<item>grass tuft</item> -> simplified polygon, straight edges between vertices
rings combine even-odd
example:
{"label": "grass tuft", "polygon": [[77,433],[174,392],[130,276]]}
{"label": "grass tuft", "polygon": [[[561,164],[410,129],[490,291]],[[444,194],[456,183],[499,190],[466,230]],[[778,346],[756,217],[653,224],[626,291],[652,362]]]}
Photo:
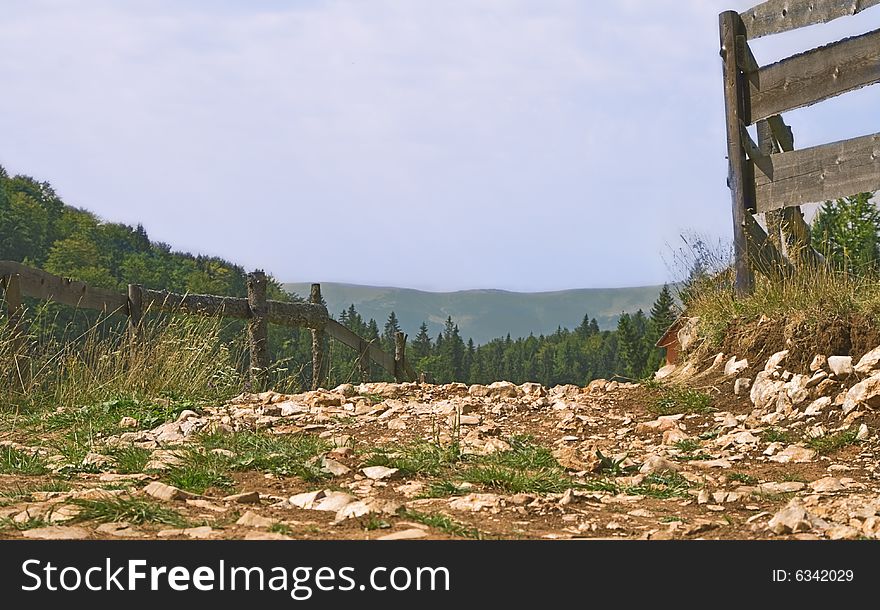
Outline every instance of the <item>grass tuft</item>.
{"label": "grass tuft", "polygon": [[712,400],[710,395],[695,389],[672,386],[667,386],[662,392],[661,396],[648,406],[648,410],[657,415],[692,414],[692,413],[703,414],[707,413],[711,410]]}
{"label": "grass tuft", "polygon": [[817,438],[810,438],[806,443],[808,447],[817,451],[822,454],[828,454],[858,443],[857,437],[858,431],[858,426],[853,426],[845,430],[832,434]]}
{"label": "grass tuft", "polygon": [[86,521],[94,521],[102,523],[119,522],[127,522],[133,524],[155,523],[182,527],[186,525],[186,520],[176,511],[153,501],[136,498],[122,497],[116,497],[109,499],[73,499],[69,503],[81,509],[73,520],[77,522]]}

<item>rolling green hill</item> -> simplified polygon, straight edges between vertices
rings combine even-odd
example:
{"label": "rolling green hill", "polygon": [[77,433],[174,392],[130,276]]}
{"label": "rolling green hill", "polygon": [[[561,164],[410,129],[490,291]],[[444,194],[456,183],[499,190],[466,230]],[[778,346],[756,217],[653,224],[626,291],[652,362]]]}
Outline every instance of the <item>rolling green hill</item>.
{"label": "rolling green hill", "polygon": [[[662,286],[602,289],[579,289],[550,292],[525,293],[496,290],[471,290],[441,293],[389,287],[378,287],[336,283],[323,283],[322,292],[332,316],[337,317],[342,310],[352,304],[365,319],[374,318],[381,328],[391,311],[395,312],[403,330],[413,337],[422,321],[427,322],[432,335],[436,337],[448,315],[457,323],[464,338],[472,337],[478,345],[508,334],[515,337],[553,333],[559,325],[573,330],[587,314],[596,319],[602,329],[613,329],[621,312],[649,311]],[[305,297],[309,292],[309,284],[289,283],[284,288]]]}

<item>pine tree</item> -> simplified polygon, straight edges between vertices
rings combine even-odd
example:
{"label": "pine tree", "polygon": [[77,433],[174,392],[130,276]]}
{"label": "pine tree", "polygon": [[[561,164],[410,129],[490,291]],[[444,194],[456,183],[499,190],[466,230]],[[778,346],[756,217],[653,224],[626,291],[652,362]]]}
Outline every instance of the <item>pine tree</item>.
{"label": "pine tree", "polygon": [[813,223],[812,238],[814,248],[824,255],[833,266],[857,275],[874,272],[880,270],[880,240],[877,235],[880,230],[880,212],[872,201],[873,193],[863,193],[833,201],[826,201],[821,207]]}
{"label": "pine tree", "polygon": [[423,321],[419,327],[419,331],[412,343],[412,354],[413,360],[417,363],[431,355],[432,348],[432,344],[430,336],[428,333],[428,325]]}
{"label": "pine tree", "polygon": [[645,348],[648,354],[648,359],[645,374],[658,369],[665,357],[665,349],[655,347],[657,342],[663,334],[673,323],[678,316],[678,312],[675,301],[667,285],[665,283],[651,309],[648,330],[645,340]]}
{"label": "pine tree", "polygon": [[393,354],[395,347],[395,337],[397,333],[401,331],[395,312],[392,310],[384,326],[382,337],[384,348],[387,352]]}

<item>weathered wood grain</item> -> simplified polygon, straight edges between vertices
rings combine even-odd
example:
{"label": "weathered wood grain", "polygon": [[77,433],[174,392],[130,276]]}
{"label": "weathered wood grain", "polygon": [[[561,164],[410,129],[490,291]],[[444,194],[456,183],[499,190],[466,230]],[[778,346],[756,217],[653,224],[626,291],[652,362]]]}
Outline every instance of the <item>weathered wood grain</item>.
{"label": "weathered wood grain", "polygon": [[250,366],[249,370],[253,389],[261,391],[266,388],[270,363],[268,339],[268,325],[267,280],[265,273],[259,270],[248,274],[246,279],[247,295],[247,301],[249,316],[247,326],[250,358],[249,362]]}
{"label": "weathered wood grain", "polygon": [[[328,320],[324,329],[328,335],[355,350],[359,350],[363,347],[364,341],[356,334],[346,327],[334,320]],[[390,374],[393,376],[395,371],[395,364],[393,356],[386,353],[371,343],[367,347],[367,351],[370,359],[378,364]]]}
{"label": "weathered wood grain", "polygon": [[107,312],[123,311],[127,312],[127,296],[108,290],[89,286],[85,283],[58,276],[11,261],[0,261],[0,275],[18,274],[22,295],[26,297],[52,301],[70,306]]}
{"label": "weathered wood grain", "polygon": [[847,39],[793,56],[759,69],[755,78],[749,79],[750,124],[767,117],[786,111],[811,105],[821,101],[880,81],[880,29]]}
{"label": "weathered wood grain", "polygon": [[246,319],[251,316],[246,298],[193,294],[180,294],[162,290],[144,289],[142,291],[143,305],[144,309],[155,309],[183,313],[213,316],[220,315],[227,317]]}
{"label": "weathered wood grain", "polygon": [[[316,390],[325,384],[326,376],[324,350],[325,334],[323,330],[318,328],[311,328],[312,348],[312,390]],[[320,284],[312,284],[310,290],[310,295],[309,302],[321,306],[322,300]]]}
{"label": "weathered wood grain", "polygon": [[790,151],[794,149],[794,138],[792,130],[790,126],[786,125],[780,115],[774,115],[767,118],[767,123],[772,133],[773,137],[778,144],[781,151]]}
{"label": "weathered wood grain", "polygon": [[765,212],[786,207],[826,201],[863,192],[880,190],[880,133],[795,151],[785,152],[770,156],[771,163],[770,172],[756,170],[755,175],[757,212]]}
{"label": "weathered wood grain", "polygon": [[751,184],[751,169],[748,164],[741,138],[741,118],[744,114],[745,86],[743,74],[737,64],[737,36],[743,35],[743,25],[738,13],[730,10],[719,15],[720,44],[722,56],[727,144],[729,166],[728,179],[731,195],[733,223],[735,283],[735,292],[738,297],[750,294],[754,287],[754,279],[749,261],[747,226],[747,218],[753,208],[753,202],[747,185]]}
{"label": "weathered wood grain", "polygon": [[823,23],[842,17],[856,14],[875,5],[880,4],[880,0],[768,0],[740,14],[749,40],[812,25]]}
{"label": "weathered wood grain", "polygon": [[756,270],[771,279],[776,280],[782,278],[790,277],[794,271],[792,266],[768,237],[768,235],[752,215],[748,214],[746,219],[750,259]]}

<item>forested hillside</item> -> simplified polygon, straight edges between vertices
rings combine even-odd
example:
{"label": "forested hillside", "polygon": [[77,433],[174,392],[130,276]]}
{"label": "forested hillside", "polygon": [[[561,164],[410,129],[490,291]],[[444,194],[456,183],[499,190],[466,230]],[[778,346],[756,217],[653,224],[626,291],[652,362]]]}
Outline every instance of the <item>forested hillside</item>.
{"label": "forested hillside", "polygon": [[[66,205],[49,184],[26,176],[10,176],[0,167],[0,258],[21,262],[97,286],[123,291],[129,282],[147,287],[182,292],[245,296],[245,269],[225,259],[174,251],[169,244],[151,241],[144,227],[104,221],[86,210]],[[652,345],[675,316],[675,302],[665,287],[649,313],[621,314],[615,330],[601,330],[595,316],[584,311],[581,323],[572,330],[559,326],[553,333],[517,338],[507,334],[478,346],[469,336],[463,336],[455,319],[448,317],[441,332],[433,337],[424,321],[418,334],[409,337],[408,354],[415,368],[437,382],[487,383],[502,379],[520,383],[533,380],[548,385],[560,383],[584,384],[597,377],[625,376],[638,379],[654,369],[662,356]],[[305,386],[311,377],[311,337],[309,331],[272,328],[270,337],[275,379],[295,380],[294,385]],[[401,327],[393,310],[384,319],[364,318],[352,305],[341,311],[330,311],[338,320],[368,340],[375,340],[393,352],[393,335]],[[330,383],[358,380],[354,354],[344,346],[333,344],[330,353]],[[60,308],[55,323],[67,325],[92,321],[82,313],[75,318]],[[270,279],[269,297],[280,300],[301,298],[285,292],[277,281]],[[224,334],[231,344],[239,339],[244,325],[231,321]],[[369,372],[372,379],[384,378],[376,366]]]}

